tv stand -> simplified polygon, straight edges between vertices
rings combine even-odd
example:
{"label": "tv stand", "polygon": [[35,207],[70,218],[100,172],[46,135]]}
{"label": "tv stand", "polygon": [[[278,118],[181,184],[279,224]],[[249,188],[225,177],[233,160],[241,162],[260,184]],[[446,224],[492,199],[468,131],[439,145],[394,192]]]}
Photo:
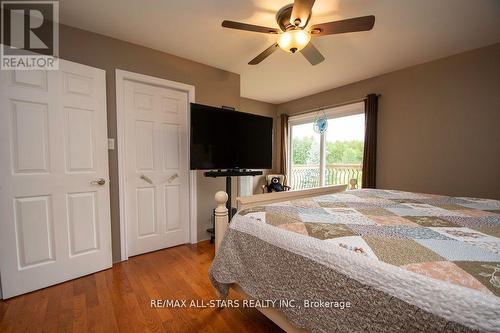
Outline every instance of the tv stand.
{"label": "tv stand", "polygon": [[228,209],[229,219],[230,221],[232,217],[231,198],[231,177],[248,176],[252,176],[261,175],[264,173],[261,171],[255,171],[244,169],[227,169],[229,170],[224,170],[210,171],[204,172],[204,176],[207,177],[217,178],[218,177],[226,177],[226,192],[228,195],[228,201],[226,202],[226,206]]}

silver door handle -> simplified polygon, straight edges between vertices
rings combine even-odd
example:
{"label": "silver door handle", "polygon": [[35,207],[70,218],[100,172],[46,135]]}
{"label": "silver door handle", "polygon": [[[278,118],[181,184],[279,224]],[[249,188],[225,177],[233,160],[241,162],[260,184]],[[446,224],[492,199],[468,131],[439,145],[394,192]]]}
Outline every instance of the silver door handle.
{"label": "silver door handle", "polygon": [[152,185],[153,185],[153,181],[148,177],[145,175],[143,174],[139,177],[143,180]]}
{"label": "silver door handle", "polygon": [[168,178],[167,182],[170,183],[176,179],[178,177],[179,177],[177,173],[173,175]]}
{"label": "silver door handle", "polygon": [[98,185],[101,186],[105,185],[106,181],[104,178],[100,178],[96,180],[90,182],[90,184],[94,185]]}

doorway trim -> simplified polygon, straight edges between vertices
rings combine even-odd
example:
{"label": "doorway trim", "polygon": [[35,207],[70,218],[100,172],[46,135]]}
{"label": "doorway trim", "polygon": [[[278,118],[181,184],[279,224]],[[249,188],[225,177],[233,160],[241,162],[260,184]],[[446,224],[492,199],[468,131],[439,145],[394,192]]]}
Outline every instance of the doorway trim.
{"label": "doorway trim", "polygon": [[[173,89],[188,93],[188,103],[195,103],[195,86],[146,75],[119,69],[115,69],[116,101],[117,140],[118,158],[119,208],[120,232],[120,258],[123,261],[128,259],[127,232],[125,205],[125,125],[124,86],[125,80],[129,80],[163,87]],[[196,171],[189,170],[189,240],[191,244],[197,243],[197,198]],[[187,128],[190,129],[190,118],[188,115],[187,120]],[[187,140],[189,147],[190,141],[189,134]],[[188,150],[188,160],[189,158],[189,148]],[[187,109],[189,111],[189,104]]]}

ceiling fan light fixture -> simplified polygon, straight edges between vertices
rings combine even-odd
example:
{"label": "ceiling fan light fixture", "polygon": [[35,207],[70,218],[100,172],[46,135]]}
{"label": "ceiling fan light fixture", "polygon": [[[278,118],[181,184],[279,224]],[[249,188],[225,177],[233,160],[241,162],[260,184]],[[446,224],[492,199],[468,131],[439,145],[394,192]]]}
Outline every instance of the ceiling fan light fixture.
{"label": "ceiling fan light fixture", "polygon": [[285,51],[290,53],[294,53],[303,49],[310,41],[311,37],[308,32],[301,29],[297,29],[295,30],[289,30],[280,34],[277,41],[279,47]]}
{"label": "ceiling fan light fixture", "polygon": [[312,66],[319,64],[326,59],[311,41],[311,37],[319,37],[329,35],[341,34],[351,32],[368,31],[373,28],[375,21],[375,16],[371,15],[351,18],[317,24],[308,27],[309,22],[315,0],[291,0],[294,2],[281,8],[276,14],[276,21],[280,29],[239,22],[224,20],[221,27],[268,34],[278,34],[276,42],[260,53],[247,64],[252,65],[257,65],[276,51],[279,47],[286,52],[293,53],[300,52]]}

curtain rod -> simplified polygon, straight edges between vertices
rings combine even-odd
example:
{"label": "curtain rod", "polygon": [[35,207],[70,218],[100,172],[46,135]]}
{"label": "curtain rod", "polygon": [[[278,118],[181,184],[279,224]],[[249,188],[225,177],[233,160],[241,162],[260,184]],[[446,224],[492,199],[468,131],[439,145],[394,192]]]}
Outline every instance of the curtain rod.
{"label": "curtain rod", "polygon": [[[318,107],[310,109],[296,113],[289,114],[291,117],[309,113],[316,112],[320,111],[337,107],[340,107],[345,105],[352,104],[359,102],[363,102],[368,98],[366,97],[362,97],[364,98],[360,98],[342,102],[334,104],[323,106]],[[377,94],[377,98],[378,97],[382,96],[379,94]]]}

